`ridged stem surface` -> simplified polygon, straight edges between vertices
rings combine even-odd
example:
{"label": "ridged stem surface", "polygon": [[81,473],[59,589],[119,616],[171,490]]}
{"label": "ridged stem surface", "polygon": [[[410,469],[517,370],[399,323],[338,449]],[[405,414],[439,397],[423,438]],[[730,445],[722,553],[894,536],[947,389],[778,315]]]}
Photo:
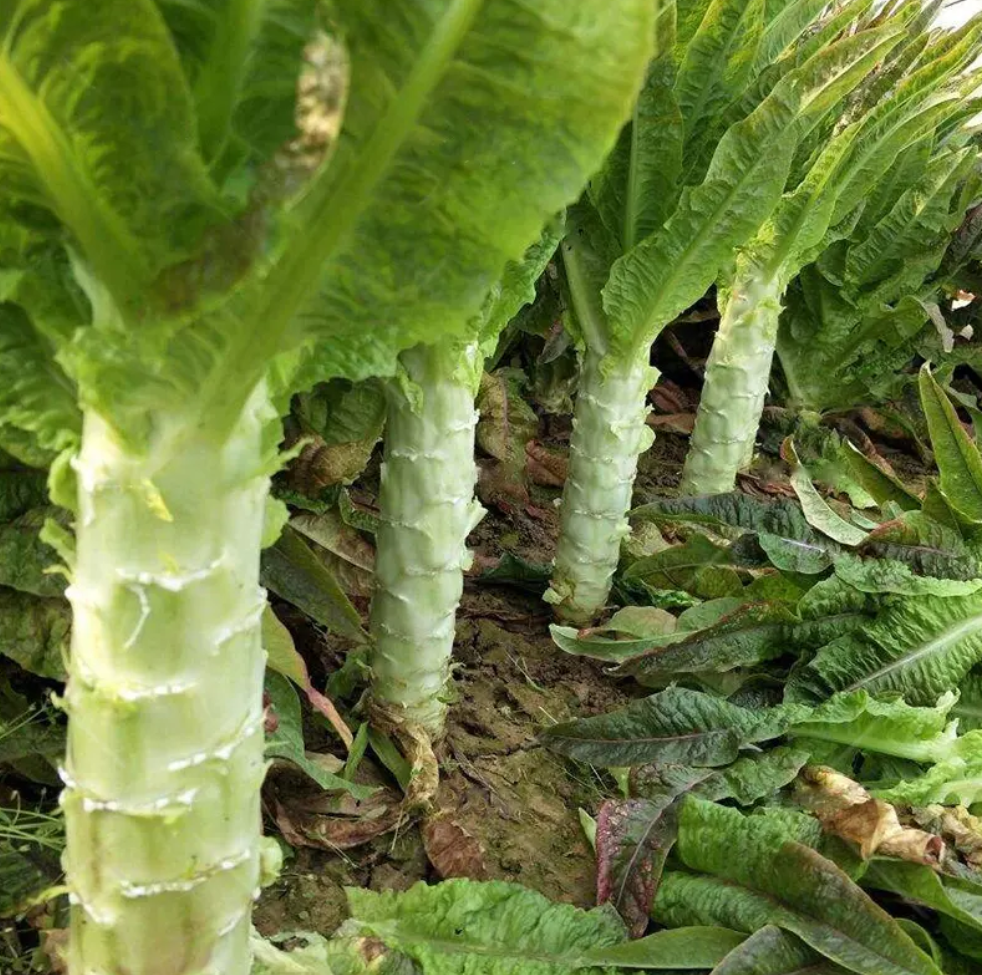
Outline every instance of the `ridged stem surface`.
{"label": "ridged stem surface", "polygon": [[434,739],[442,733],[446,711],[446,686],[449,679],[457,609],[463,590],[463,574],[471,559],[465,541],[484,513],[474,496],[476,473],[474,450],[476,421],[475,376],[481,375],[475,345],[460,349],[419,347],[401,355],[409,384],[391,383],[379,503],[381,523],[377,534],[376,589],[371,608],[373,701],[393,723],[415,725]]}
{"label": "ridged stem surface", "polygon": [[263,430],[274,417],[262,392],[254,396],[228,441],[215,442],[194,429],[163,428],[145,453],[128,450],[99,415],[87,414],[78,460],[77,558],[68,594],[74,615],[70,676],[66,693],[69,728],[62,800],[67,834],[65,865],[72,905],[70,975],[245,975],[250,969],[250,914],[259,879],[260,789],[264,773],[262,697],[264,662],[259,623],[266,597],[257,580],[270,459],[263,456]]}
{"label": "ridged stem surface", "polygon": [[738,472],[749,466],[768,388],[781,308],[778,283],[750,278],[735,285],[724,310],[708,362],[695,425],[683,471],[681,490],[684,497],[724,493],[734,489]]}
{"label": "ridged stem surface", "polygon": [[562,499],[560,535],[551,585],[545,596],[560,619],[579,624],[589,623],[606,603],[620,555],[621,540],[629,533],[627,514],[630,509],[639,456],[653,444],[653,433],[646,423],[648,411],[647,394],[657,379],[657,371],[649,365],[647,348],[639,362],[619,363],[587,350],[582,361],[570,449],[569,468]]}

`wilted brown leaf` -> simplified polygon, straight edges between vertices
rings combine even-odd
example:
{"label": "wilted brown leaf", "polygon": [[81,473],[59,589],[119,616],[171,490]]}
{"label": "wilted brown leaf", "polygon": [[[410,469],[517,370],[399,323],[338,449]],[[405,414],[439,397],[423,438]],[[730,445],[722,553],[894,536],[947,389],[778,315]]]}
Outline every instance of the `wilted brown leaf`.
{"label": "wilted brown leaf", "polygon": [[567,455],[558,451],[546,447],[535,441],[531,441],[525,446],[526,456],[526,465],[529,477],[532,482],[541,486],[556,487],[562,487],[565,483],[568,474],[569,460]]}
{"label": "wilted brown leaf", "polygon": [[465,830],[455,819],[451,810],[442,810],[428,817],[422,825],[422,839],[427,856],[441,878],[468,878],[474,880],[488,879],[487,869],[484,857],[484,851],[479,841]]}
{"label": "wilted brown leaf", "polygon": [[285,840],[292,846],[302,846],[331,850],[350,849],[364,844],[396,828],[405,817],[401,796],[390,790],[381,790],[365,800],[359,801],[347,795],[323,793],[309,797],[276,795],[274,805],[276,822]]}
{"label": "wilted brown leaf", "polygon": [[912,862],[933,866],[939,863],[945,851],[945,844],[941,837],[920,829],[902,826],[896,808],[889,803],[874,798],[859,784],[844,775],[826,767],[806,766],[801,773],[797,784],[796,799],[818,818],[825,830],[855,845],[864,860],[876,854],[894,857]]}

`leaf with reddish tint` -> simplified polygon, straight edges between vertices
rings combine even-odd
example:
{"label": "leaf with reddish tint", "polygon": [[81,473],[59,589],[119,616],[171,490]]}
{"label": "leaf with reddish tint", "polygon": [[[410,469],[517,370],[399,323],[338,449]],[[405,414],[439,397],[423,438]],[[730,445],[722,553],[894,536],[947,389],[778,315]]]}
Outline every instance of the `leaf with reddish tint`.
{"label": "leaf with reddish tint", "polygon": [[422,824],[421,833],[427,857],[441,878],[468,878],[474,880],[487,879],[487,869],[484,859],[484,850],[480,842],[463,828],[455,819],[452,811],[442,810],[428,817]]}
{"label": "leaf with reddish tint", "polygon": [[641,937],[647,928],[651,908],[666,860],[677,836],[678,812],[676,797],[668,795],[653,799],[610,800],[604,803],[598,814],[596,840],[598,878],[597,883],[598,904],[611,903],[622,916],[633,938]]}

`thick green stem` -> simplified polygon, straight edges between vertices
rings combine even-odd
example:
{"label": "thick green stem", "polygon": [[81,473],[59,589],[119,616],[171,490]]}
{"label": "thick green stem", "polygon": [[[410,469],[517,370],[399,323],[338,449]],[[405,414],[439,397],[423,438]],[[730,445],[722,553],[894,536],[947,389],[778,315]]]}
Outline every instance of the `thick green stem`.
{"label": "thick green stem", "polygon": [[191,427],[160,434],[146,453],[131,453],[99,415],[87,414],[77,467],[78,483],[77,557],[69,596],[75,616],[67,698],[69,733],[62,800],[67,830],[65,865],[73,906],[70,961],[72,975],[246,975],[250,968],[250,912],[259,881],[260,789],[264,773],[262,697],[264,662],[259,626],[266,595],[257,583],[270,458],[263,456],[263,429],[274,417],[263,391],[256,393],[228,439],[218,443]]}
{"label": "thick green stem", "polygon": [[695,425],[684,467],[681,490],[684,495],[694,496],[729,492],[735,487],[737,473],[751,464],[754,445],[768,387],[781,309],[778,282],[771,280],[748,279],[735,285],[725,308],[707,365],[705,379]]}
{"label": "thick green stem", "polygon": [[413,726],[434,738],[442,734],[457,609],[463,591],[463,573],[469,562],[465,539],[484,513],[474,498],[475,481],[474,440],[476,423],[475,388],[480,367],[476,345],[458,351],[419,346],[401,356],[409,383],[391,383],[380,496],[381,524],[377,535],[376,590],[371,609],[373,702],[392,724]]}
{"label": "thick green stem", "polygon": [[621,539],[629,532],[628,518],[639,456],[653,443],[653,433],[646,423],[648,392],[657,380],[657,371],[649,365],[647,347],[641,360],[622,364],[588,350],[581,365],[568,472],[562,500],[561,529],[551,586],[544,598],[553,604],[558,618],[581,624],[590,621],[605,605],[619,559]]}

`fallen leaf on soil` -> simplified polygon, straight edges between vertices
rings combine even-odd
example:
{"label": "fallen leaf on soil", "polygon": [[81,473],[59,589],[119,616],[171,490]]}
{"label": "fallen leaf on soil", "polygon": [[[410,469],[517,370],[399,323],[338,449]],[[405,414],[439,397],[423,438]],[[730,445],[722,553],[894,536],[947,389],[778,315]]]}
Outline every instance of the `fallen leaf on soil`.
{"label": "fallen leaf on soil", "polygon": [[475,880],[487,879],[487,869],[484,859],[484,851],[479,841],[454,820],[452,813],[448,811],[440,811],[428,817],[423,823],[421,832],[425,851],[436,872],[444,879],[457,878],[467,878]]}
{"label": "fallen leaf on soil", "polygon": [[364,844],[396,828],[405,818],[401,797],[390,790],[383,790],[362,801],[343,795],[323,794],[311,797],[277,796],[275,800],[275,820],[284,838],[290,845],[332,850],[350,849]]}
{"label": "fallen leaf on soil", "polygon": [[664,414],[693,413],[695,404],[687,392],[670,380],[663,380],[649,392],[649,398],[656,410]]}
{"label": "fallen leaf on soil", "polygon": [[945,851],[945,843],[941,837],[920,829],[901,826],[895,806],[874,798],[858,783],[831,769],[817,766],[808,766],[800,773],[796,798],[818,818],[825,830],[857,846],[863,859],[867,860],[876,853],[930,866],[938,865]]}
{"label": "fallen leaf on soil", "polygon": [[521,473],[517,473],[512,467],[504,462],[495,460],[483,460],[478,463],[478,478],[476,488],[477,497],[486,507],[494,507],[506,514],[512,513],[516,507],[521,507],[529,503],[529,495]]}
{"label": "fallen leaf on soil", "polygon": [[568,456],[546,447],[535,441],[530,441],[526,446],[526,463],[528,475],[532,482],[541,486],[562,487],[565,483],[567,477],[569,463]]}
{"label": "fallen leaf on soil", "polygon": [[674,413],[665,415],[657,414],[649,414],[646,423],[657,430],[685,435],[691,435],[693,431],[696,417],[691,413]]}

